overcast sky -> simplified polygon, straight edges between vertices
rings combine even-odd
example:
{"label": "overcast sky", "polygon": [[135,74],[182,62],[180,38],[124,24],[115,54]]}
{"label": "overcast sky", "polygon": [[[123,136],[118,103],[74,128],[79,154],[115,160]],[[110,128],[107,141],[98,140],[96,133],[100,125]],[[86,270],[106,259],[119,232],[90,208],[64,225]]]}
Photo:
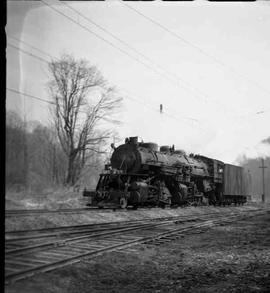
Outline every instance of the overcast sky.
{"label": "overcast sky", "polygon": [[[28,46],[24,42],[42,50],[54,57],[58,57],[63,53],[71,53],[76,58],[85,58],[92,64],[97,65],[110,84],[117,87],[120,95],[124,97],[124,107],[118,115],[123,124],[117,129],[121,137],[136,136],[163,145],[175,144],[176,148],[205,155],[231,163],[242,153],[252,157],[270,154],[269,147],[259,142],[270,135],[270,4],[265,1],[245,3],[217,3],[200,1],[186,2],[128,2],[124,5],[118,1],[92,2],[65,2],[70,6],[121,40],[121,43],[61,3],[55,1],[43,0],[61,13],[38,1],[16,1],[8,2],[8,21],[6,29],[8,42],[7,51],[7,87],[48,100],[50,99],[46,90],[48,78],[47,63],[25,53],[30,53],[49,61],[50,57]],[[27,120],[36,120],[47,124],[48,118],[47,104],[42,102],[7,91],[6,107],[26,115]],[[136,9],[141,14],[152,19],[161,26],[151,22],[125,5]],[[163,104],[163,114],[159,113],[159,104]],[[19,38],[20,42],[11,37]]]}

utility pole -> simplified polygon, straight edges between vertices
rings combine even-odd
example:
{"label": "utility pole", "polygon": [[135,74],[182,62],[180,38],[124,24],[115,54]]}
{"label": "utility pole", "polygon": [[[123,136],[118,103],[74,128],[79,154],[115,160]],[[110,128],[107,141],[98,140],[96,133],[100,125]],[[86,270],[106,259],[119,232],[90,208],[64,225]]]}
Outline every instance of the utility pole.
{"label": "utility pole", "polygon": [[265,184],[264,169],[268,168],[265,166],[264,165],[264,160],[262,157],[261,162],[262,160],[262,165],[258,167],[262,169],[262,187],[263,191],[262,196],[262,202],[265,202]]}
{"label": "utility pole", "polygon": [[252,181],[252,177],[249,169],[248,172],[248,176],[249,190],[248,191],[251,196],[253,190]]}
{"label": "utility pole", "polygon": [[160,114],[164,113],[163,112],[163,104],[160,104]]}

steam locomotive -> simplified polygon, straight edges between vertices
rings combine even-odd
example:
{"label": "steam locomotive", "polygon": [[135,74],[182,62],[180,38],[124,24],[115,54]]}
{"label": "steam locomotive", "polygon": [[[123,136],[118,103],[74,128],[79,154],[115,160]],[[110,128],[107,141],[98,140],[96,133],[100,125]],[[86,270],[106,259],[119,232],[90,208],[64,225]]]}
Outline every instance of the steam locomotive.
{"label": "steam locomotive", "polygon": [[161,146],[159,149],[157,144],[151,143],[138,142],[138,137],[130,137],[125,139],[125,143],[117,147],[112,144],[113,151],[110,164],[105,166],[105,171],[101,174],[95,191],[90,191],[84,190],[83,195],[89,198],[88,205],[102,207],[110,206],[124,208],[131,205],[134,209],[140,206],[159,206],[163,208],[167,206],[196,205],[201,204],[220,205],[241,204],[245,203],[247,199],[245,189],[245,174],[243,168],[225,163],[221,161],[199,155],[192,154],[188,155],[182,150],[175,150],[174,146]]}

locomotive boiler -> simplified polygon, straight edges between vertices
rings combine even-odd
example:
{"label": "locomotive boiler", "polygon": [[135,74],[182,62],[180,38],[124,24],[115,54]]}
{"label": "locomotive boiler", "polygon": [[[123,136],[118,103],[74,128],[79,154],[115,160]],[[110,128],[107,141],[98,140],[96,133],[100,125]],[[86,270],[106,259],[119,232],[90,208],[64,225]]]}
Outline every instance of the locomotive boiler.
{"label": "locomotive boiler", "polygon": [[84,196],[89,196],[89,205],[96,205],[101,208],[105,206],[111,206],[125,208],[130,205],[136,208],[139,206],[175,206],[191,204],[218,204],[245,203],[245,198],[243,188],[241,184],[241,167],[234,166],[239,172],[240,187],[238,182],[234,190],[230,190],[230,194],[224,194],[226,181],[224,174],[228,174],[226,165],[221,161],[198,155],[188,155],[182,150],[175,150],[174,146],[161,146],[159,149],[157,144],[139,142],[137,137],[126,138],[125,143],[117,147],[112,144],[114,150],[110,161],[110,165],[106,165],[105,171],[101,174],[95,192],[84,191]]}

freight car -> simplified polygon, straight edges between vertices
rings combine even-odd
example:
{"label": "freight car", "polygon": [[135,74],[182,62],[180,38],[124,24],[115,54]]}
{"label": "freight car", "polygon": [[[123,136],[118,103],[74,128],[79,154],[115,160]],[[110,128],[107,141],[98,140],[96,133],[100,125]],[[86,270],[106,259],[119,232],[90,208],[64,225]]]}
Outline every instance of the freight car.
{"label": "freight car", "polygon": [[89,197],[89,205],[101,207],[109,206],[125,208],[130,205],[136,208],[139,206],[158,206],[163,207],[170,206],[193,205],[204,204],[219,205],[242,204],[246,202],[244,178],[244,172],[243,168],[237,166],[226,164],[224,162],[203,156],[192,154],[188,155],[182,150],[175,150],[174,146],[161,146],[159,149],[157,144],[139,142],[137,137],[126,138],[125,143],[117,147],[112,144],[114,150],[112,155],[110,164],[105,166],[105,171],[101,174],[95,191],[88,191],[85,189],[83,195]]}

